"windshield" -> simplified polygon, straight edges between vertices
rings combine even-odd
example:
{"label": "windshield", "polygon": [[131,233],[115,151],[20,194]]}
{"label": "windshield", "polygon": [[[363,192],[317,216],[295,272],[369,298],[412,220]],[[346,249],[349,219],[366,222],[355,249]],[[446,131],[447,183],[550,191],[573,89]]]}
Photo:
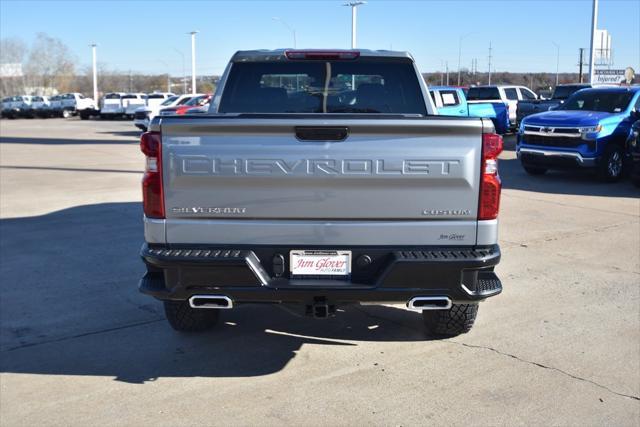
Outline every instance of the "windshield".
{"label": "windshield", "polygon": [[467,100],[473,100],[471,101],[480,100],[500,100],[500,95],[499,91],[497,87],[471,87],[468,91],[467,96]]}
{"label": "windshield", "polygon": [[172,103],[177,99],[178,99],[178,96],[172,96],[168,98],[165,101],[160,104],[162,106],[170,105]]}
{"label": "windshield", "polygon": [[612,113],[620,113],[626,109],[633,96],[633,92],[620,92],[591,90],[587,90],[576,93],[569,98],[558,110],[577,110],[592,111]]}
{"label": "windshield", "polygon": [[357,60],[312,60],[269,62],[245,62],[233,64],[220,104],[219,111],[226,113],[381,113],[426,115],[426,108],[419,83],[412,62],[406,61],[361,58]]}
{"label": "windshield", "polygon": [[567,98],[578,90],[586,88],[586,86],[557,86],[554,91],[553,94],[553,99],[567,99]]}
{"label": "windshield", "polygon": [[120,94],[114,93],[110,93],[112,94],[108,94],[103,98],[108,99],[121,99],[122,96]]}
{"label": "windshield", "polygon": [[198,96],[191,99],[187,102],[186,101],[185,105],[190,106],[201,106],[207,104],[208,104],[210,96],[208,95],[201,95],[203,96]]}

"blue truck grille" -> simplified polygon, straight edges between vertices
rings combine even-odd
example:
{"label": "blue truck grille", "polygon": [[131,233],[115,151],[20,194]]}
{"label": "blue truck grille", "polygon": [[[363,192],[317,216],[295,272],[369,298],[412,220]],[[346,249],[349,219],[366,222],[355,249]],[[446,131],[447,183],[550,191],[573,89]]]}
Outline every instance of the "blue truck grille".
{"label": "blue truck grille", "polygon": [[550,137],[538,135],[530,135],[526,134],[522,137],[525,144],[532,145],[549,147],[568,148],[576,148],[586,143],[590,151],[595,150],[595,141],[586,141],[580,138],[568,137],[555,137],[557,136]]}

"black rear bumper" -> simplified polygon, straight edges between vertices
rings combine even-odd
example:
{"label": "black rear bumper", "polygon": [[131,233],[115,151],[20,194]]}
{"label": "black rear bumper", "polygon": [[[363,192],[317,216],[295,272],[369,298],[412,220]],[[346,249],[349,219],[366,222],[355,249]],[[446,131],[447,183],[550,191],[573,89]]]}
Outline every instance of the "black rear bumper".
{"label": "black rear bumper", "polygon": [[287,261],[289,250],[300,248],[274,247],[231,248],[191,245],[151,246],[144,244],[141,251],[142,260],[147,264],[148,273],[140,280],[139,291],[163,300],[186,300],[195,295],[219,295],[229,297],[234,303],[288,303],[311,304],[320,300],[331,304],[405,302],[416,296],[445,296],[455,302],[476,302],[501,293],[502,285],[493,270],[501,258],[498,245],[487,247],[425,247],[403,248],[392,247],[356,248],[330,248],[351,250],[353,254],[352,275],[346,279],[309,278],[301,279],[289,277]]}

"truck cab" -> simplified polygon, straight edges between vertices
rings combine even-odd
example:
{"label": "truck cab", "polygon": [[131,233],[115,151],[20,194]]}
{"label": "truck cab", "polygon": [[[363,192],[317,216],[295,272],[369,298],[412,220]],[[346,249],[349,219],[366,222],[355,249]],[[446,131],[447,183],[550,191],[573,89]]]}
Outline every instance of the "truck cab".
{"label": "truck cab", "polygon": [[516,118],[516,126],[519,126],[523,118],[529,115],[551,110],[556,108],[560,105],[574,93],[579,90],[592,87],[590,84],[582,83],[578,83],[576,84],[563,84],[555,87],[550,99],[520,100],[517,105]]}
{"label": "truck cab", "polygon": [[100,110],[100,116],[103,118],[111,118],[120,117],[124,115],[125,111],[123,104],[123,97],[128,94],[121,92],[114,92],[105,94],[102,100],[102,104]]}
{"label": "truck cab", "polygon": [[482,102],[502,102],[508,105],[509,111],[509,120],[512,128],[516,128],[517,110],[519,100],[534,100],[539,98],[533,91],[528,88],[523,86],[507,85],[488,85],[486,86],[477,86],[469,88],[467,95],[467,99],[470,104]]}
{"label": "truck cab", "polygon": [[508,105],[502,102],[487,102],[468,104],[465,93],[462,88],[449,86],[430,86],[429,92],[434,102],[439,114],[443,115],[487,118],[491,119],[498,134],[504,134],[510,131],[509,113]]}
{"label": "truck cab", "polygon": [[139,107],[147,105],[147,95],[143,93],[129,93],[122,96],[121,99],[123,109],[123,113],[126,118],[133,118],[135,112]]}
{"label": "truck cab", "polygon": [[69,93],[62,95],[61,100],[62,117],[67,118],[74,116],[79,115],[84,119],[88,117],[88,114],[93,114],[96,109],[96,103],[92,98],[86,97],[80,93]]}
{"label": "truck cab", "polygon": [[34,117],[36,116],[41,117],[46,117],[48,113],[50,102],[49,97],[45,96],[34,96],[32,100],[31,111],[31,116]]}
{"label": "truck cab", "polygon": [[523,119],[518,132],[517,155],[525,171],[533,175],[543,174],[550,169],[583,168],[595,169],[602,180],[609,182],[618,181],[623,175],[628,162],[629,149],[628,143],[631,139],[633,125],[640,117],[640,86],[631,87],[606,87],[583,89],[574,93],[562,104],[554,110],[531,115]]}

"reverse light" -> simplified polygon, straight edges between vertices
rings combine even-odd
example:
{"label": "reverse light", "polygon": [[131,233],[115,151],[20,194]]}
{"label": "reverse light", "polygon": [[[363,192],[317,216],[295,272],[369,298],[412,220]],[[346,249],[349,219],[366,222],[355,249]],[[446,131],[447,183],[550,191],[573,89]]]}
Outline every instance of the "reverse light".
{"label": "reverse light", "polygon": [[142,181],[143,201],[143,208],[145,215],[149,218],[164,219],[165,215],[162,176],[162,149],[161,136],[160,132],[146,132],[141,135],[140,147],[146,158],[145,171]]}
{"label": "reverse light", "polygon": [[501,136],[493,133],[487,133],[482,135],[482,150],[481,173],[480,190],[478,220],[492,220],[497,218],[499,210],[501,189],[501,180],[498,173],[498,155],[503,151],[503,140]]}
{"label": "reverse light", "polygon": [[289,50],[284,52],[287,59],[296,60],[356,60],[360,55],[360,51],[346,50],[327,51],[307,50]]}

